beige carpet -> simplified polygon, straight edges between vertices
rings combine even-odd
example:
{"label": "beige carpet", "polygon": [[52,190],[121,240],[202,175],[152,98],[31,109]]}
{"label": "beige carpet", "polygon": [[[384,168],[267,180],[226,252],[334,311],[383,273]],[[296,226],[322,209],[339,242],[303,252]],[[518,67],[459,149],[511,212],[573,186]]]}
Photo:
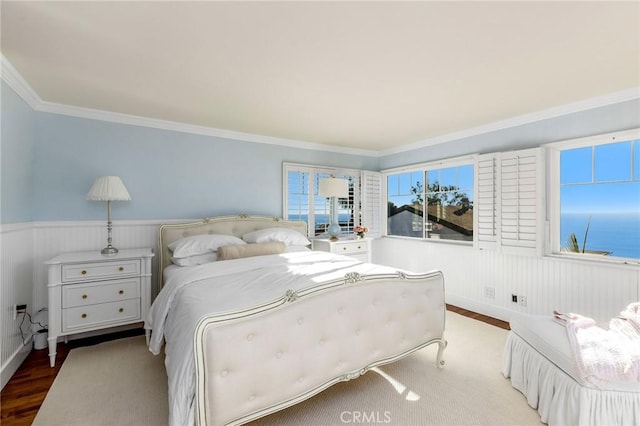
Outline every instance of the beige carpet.
{"label": "beige carpet", "polygon": [[[441,370],[435,367],[437,345],[426,348],[398,362],[369,372],[356,380],[338,384],[309,400],[288,409],[256,421],[253,425],[343,425],[347,424],[434,425],[541,425],[537,412],[528,406],[524,398],[499,372],[502,351],[507,331],[448,312],[446,339],[450,342],[445,353],[446,366]],[[64,364],[35,420],[34,425],[165,425],[167,417],[166,376],[162,358],[153,356],[147,351],[143,337],[134,337],[72,350]]]}

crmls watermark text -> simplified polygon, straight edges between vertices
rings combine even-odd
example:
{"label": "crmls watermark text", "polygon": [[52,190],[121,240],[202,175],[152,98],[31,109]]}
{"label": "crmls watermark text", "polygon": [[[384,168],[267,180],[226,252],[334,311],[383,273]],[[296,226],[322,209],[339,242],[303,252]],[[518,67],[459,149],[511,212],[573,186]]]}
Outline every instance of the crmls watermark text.
{"label": "crmls watermark text", "polygon": [[388,411],[381,412],[379,411],[372,411],[368,412],[364,411],[343,411],[340,415],[340,419],[342,423],[365,424],[386,424],[391,423],[391,413]]}

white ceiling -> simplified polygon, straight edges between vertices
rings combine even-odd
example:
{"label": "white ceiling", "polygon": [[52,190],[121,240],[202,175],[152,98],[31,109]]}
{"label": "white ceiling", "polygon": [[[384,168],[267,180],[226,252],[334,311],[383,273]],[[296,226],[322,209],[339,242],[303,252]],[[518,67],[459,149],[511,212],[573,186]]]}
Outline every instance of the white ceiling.
{"label": "white ceiling", "polygon": [[290,2],[17,2],[1,1],[2,53],[43,101],[284,139],[376,151],[392,149],[483,125],[640,86],[640,2]]}

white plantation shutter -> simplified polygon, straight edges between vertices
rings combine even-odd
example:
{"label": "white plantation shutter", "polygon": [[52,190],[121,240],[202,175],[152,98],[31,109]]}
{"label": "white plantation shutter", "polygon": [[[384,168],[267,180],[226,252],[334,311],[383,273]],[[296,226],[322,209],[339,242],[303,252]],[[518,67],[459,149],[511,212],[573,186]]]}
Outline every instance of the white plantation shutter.
{"label": "white plantation shutter", "polygon": [[359,200],[360,196],[358,188],[359,188],[359,176],[356,174],[337,175],[349,181],[349,187],[348,185],[349,194],[348,198],[340,200],[339,207],[339,215],[343,215],[340,217],[349,217],[348,223],[341,221],[342,232],[353,234],[355,226],[357,225],[360,214],[360,205]]}
{"label": "white plantation shutter", "polygon": [[504,251],[513,251],[523,254],[542,254],[544,210],[544,173],[543,152],[542,148],[501,153],[499,157],[499,201],[500,245]]}
{"label": "white plantation shutter", "polygon": [[479,155],[477,169],[478,173],[477,184],[477,191],[475,211],[477,216],[477,225],[475,229],[477,234],[478,247],[482,249],[491,248],[497,248],[500,224],[499,205],[500,197],[499,186],[500,178],[499,180],[500,167],[499,154],[492,154]]}
{"label": "white plantation shutter", "polygon": [[360,225],[369,228],[368,237],[380,237],[382,232],[381,222],[382,220],[382,196],[381,192],[382,180],[382,174],[377,172],[362,170],[360,178],[361,189],[360,194],[361,205],[360,218]]}

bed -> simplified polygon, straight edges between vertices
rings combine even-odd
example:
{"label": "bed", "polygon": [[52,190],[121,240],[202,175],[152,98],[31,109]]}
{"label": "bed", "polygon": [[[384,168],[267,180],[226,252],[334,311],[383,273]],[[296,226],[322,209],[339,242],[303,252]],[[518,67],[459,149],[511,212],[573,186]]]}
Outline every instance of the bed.
{"label": "bed", "polygon": [[582,379],[572,355],[566,327],[554,321],[553,316],[546,316],[519,314],[510,319],[511,328],[505,346],[502,367],[502,374],[511,380],[511,384],[523,394],[532,408],[537,409],[542,421],[550,425],[640,425],[640,385],[636,382],[613,382],[596,385]]}
{"label": "bed", "polygon": [[[272,218],[242,215],[210,218],[194,223],[162,225],[159,233],[161,289],[150,310],[145,326],[151,333],[149,348],[156,355],[164,345],[171,425],[195,424],[208,425],[242,424],[285,408],[309,398],[336,383],[357,378],[375,366],[393,362],[429,345],[438,344],[436,367],[443,366],[445,311],[443,275],[438,271],[422,274],[413,274],[325,252],[309,251],[306,224]],[[219,238],[243,238],[245,244],[218,246],[215,261],[177,267],[176,255],[190,239],[209,240]],[[222,261],[220,257],[228,254],[229,250],[267,250],[259,255],[242,255]]]}

